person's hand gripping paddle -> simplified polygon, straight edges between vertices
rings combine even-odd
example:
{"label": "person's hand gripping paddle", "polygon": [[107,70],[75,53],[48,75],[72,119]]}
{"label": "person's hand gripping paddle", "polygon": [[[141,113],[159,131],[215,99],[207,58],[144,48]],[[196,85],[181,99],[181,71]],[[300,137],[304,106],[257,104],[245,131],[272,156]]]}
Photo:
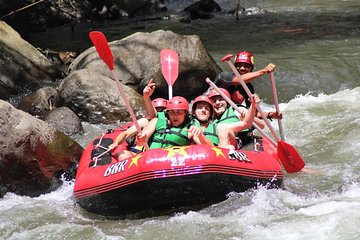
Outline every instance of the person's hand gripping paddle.
{"label": "person's hand gripping paddle", "polygon": [[168,85],[169,100],[173,97],[173,93],[172,89],[173,85],[177,79],[178,75],[179,59],[178,54],[176,51],[169,49],[162,49],[160,53],[161,65],[161,67],[162,73]]}
{"label": "person's hand gripping paddle", "polygon": [[[258,111],[261,115],[267,126],[273,135],[278,144],[277,145],[277,154],[283,166],[288,173],[294,173],[299,171],[304,168],[305,164],[304,160],[302,158],[295,148],[290,144],[278,138],[273,128],[261,109],[257,103],[256,107]],[[225,55],[221,60],[222,62],[226,61],[238,79],[239,79],[242,86],[246,92],[249,98],[252,98],[252,95],[246,84],[232,62],[229,60],[233,58],[233,54]]]}
{"label": "person's hand gripping paddle", "polygon": [[[100,57],[106,64],[109,68],[114,78],[118,88],[132,119],[133,123],[134,124],[136,128],[138,133],[141,133],[141,129],[138,123],[135,115],[127,97],[126,96],[115,73],[114,66],[114,58],[109,45],[105,36],[102,32],[97,31],[93,31],[89,33],[89,36],[95,47]],[[147,150],[149,149],[148,145],[146,144],[145,146]]]}

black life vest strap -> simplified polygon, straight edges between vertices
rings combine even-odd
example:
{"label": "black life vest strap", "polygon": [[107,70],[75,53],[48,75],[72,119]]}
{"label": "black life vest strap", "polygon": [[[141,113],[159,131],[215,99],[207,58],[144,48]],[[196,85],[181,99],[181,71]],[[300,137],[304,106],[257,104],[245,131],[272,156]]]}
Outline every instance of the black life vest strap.
{"label": "black life vest strap", "polygon": [[212,125],[213,127],[212,131],[205,131],[202,133],[206,136],[213,136],[218,137],[218,135],[216,129],[216,125],[214,124]]}

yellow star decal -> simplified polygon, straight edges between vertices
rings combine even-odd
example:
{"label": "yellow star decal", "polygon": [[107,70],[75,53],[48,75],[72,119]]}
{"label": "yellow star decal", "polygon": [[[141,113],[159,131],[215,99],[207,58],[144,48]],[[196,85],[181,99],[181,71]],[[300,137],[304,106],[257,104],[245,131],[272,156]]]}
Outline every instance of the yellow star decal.
{"label": "yellow star decal", "polygon": [[215,152],[217,157],[219,157],[219,155],[224,156],[222,157],[226,158],[223,152],[222,153],[222,149],[216,147],[212,147],[212,148]]}
{"label": "yellow star decal", "polygon": [[163,149],[163,150],[167,150],[168,152],[167,158],[169,158],[175,156],[177,154],[179,154],[183,156],[188,157],[188,155],[186,151],[184,150],[190,147],[188,146],[180,146],[178,147],[172,147],[167,149]]}
{"label": "yellow star decal", "polygon": [[131,157],[131,162],[128,168],[129,168],[133,165],[139,166],[138,165],[138,159],[142,157],[142,154],[139,154],[137,155],[132,158]]}

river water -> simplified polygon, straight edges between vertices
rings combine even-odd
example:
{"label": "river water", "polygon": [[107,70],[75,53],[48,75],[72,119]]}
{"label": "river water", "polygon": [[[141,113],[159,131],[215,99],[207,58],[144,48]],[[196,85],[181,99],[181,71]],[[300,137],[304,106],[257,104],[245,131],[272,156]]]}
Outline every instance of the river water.
{"label": "river water", "polygon": [[[284,0],[272,1],[240,1],[246,7],[255,6],[269,11],[264,15],[240,16],[238,21],[233,15],[222,14],[211,20],[193,21],[190,25],[165,21],[139,22],[128,25],[112,22],[95,25],[79,24],[76,34],[65,27],[34,35],[30,41],[33,45],[45,48],[85,49],[91,45],[87,37],[88,31],[96,29],[104,32],[110,40],[120,39],[136,31],[152,31],[158,29],[168,29],[181,34],[198,34],[208,51],[224,70],[228,67],[219,61],[223,55],[245,49],[254,53],[256,67],[261,68],[271,61],[277,65],[276,78],[280,110],[284,113],[283,125],[286,141],[294,146],[301,154],[312,173],[286,174],[284,190],[268,190],[262,188],[241,193],[231,193],[227,200],[196,212],[180,213],[174,215],[136,220],[132,219],[124,220],[109,219],[86,212],[77,205],[72,195],[74,182],[67,182],[57,191],[34,198],[18,196],[10,193],[0,200],[0,239],[205,239],[250,239],[297,239],[301,240],[360,239],[360,176],[360,85],[359,81],[360,59],[360,1],[310,0],[305,3]],[[256,90],[264,101],[262,105],[265,110],[274,108],[268,75],[254,81]],[[84,146],[109,126],[84,124],[87,132],[77,140]],[[228,1],[223,7],[230,9],[236,1]]]}

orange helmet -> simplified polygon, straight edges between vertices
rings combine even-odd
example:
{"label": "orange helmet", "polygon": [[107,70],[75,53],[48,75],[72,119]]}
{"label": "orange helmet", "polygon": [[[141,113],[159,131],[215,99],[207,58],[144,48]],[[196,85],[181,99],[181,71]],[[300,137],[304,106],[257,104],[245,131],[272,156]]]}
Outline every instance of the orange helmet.
{"label": "orange helmet", "polygon": [[253,55],[249,52],[245,51],[241,51],[243,52],[238,52],[235,58],[234,64],[236,65],[238,63],[245,63],[251,65],[251,71],[253,70],[254,66],[254,59]]}
{"label": "orange helmet", "polygon": [[176,96],[169,100],[168,99],[166,110],[184,110],[189,111],[189,105],[188,101],[184,98],[180,96]]}
{"label": "orange helmet", "polygon": [[167,100],[163,98],[157,98],[152,101],[152,105],[155,107],[165,107],[166,109],[167,104]]}
{"label": "orange helmet", "polygon": [[211,100],[210,101],[209,97],[203,95],[199,95],[201,96],[196,97],[193,102],[192,107],[192,112],[194,112],[196,105],[199,102],[205,102],[209,104],[210,104],[210,112],[212,115],[213,109],[213,104]]}
{"label": "orange helmet", "polygon": [[[219,93],[214,89],[213,89],[208,96],[209,100],[210,99],[215,96],[221,96],[220,93]],[[218,88],[229,98],[230,98],[230,94],[227,90],[223,88]]]}

